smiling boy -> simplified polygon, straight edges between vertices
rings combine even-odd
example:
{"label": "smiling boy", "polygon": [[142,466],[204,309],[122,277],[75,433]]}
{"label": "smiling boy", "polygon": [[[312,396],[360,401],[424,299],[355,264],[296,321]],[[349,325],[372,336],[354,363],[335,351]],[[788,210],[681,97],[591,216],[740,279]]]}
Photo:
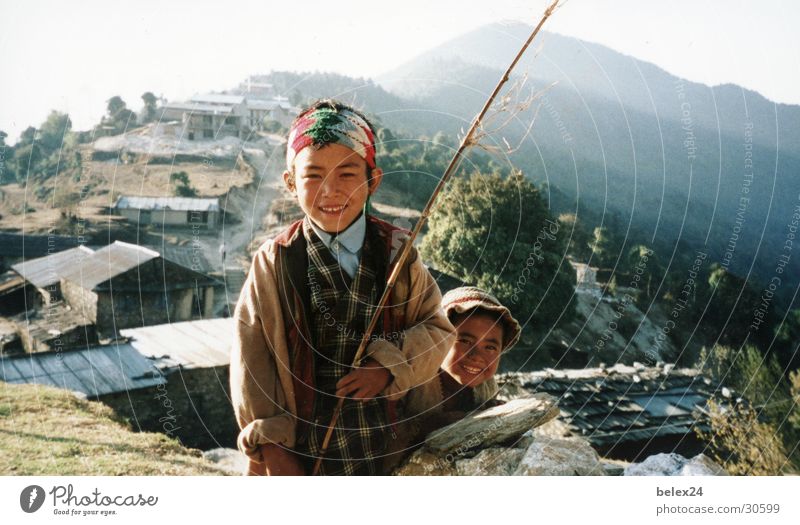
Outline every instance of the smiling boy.
{"label": "smiling boy", "polygon": [[424,417],[441,412],[465,413],[480,407],[496,396],[497,386],[494,377],[499,365],[502,353],[514,346],[520,337],[521,327],[508,308],[503,305],[492,295],[479,288],[467,286],[449,291],[442,299],[443,311],[456,329],[456,338],[445,358],[435,379],[416,388],[408,396],[408,416],[417,414]]}
{"label": "smiling boy", "polygon": [[388,428],[395,418],[395,403],[411,389],[433,378],[453,340],[453,328],[440,308],[441,293],[414,249],[391,291],[389,305],[369,343],[360,367],[350,366],[384,288],[391,257],[407,233],[366,213],[366,203],[382,181],[382,173],[375,163],[374,129],[362,114],[336,101],[321,100],[302,112],[291,126],[287,145],[287,166],[283,178],[305,215],[273,239],[266,241],[257,251],[235,311],[236,336],[232,351],[230,375],[233,406],[240,428],[238,447],[249,456],[251,474],[308,474],[320,452],[323,438],[339,397],[346,399],[320,470],[322,474],[380,474],[380,460],[386,449]]}
{"label": "smiling boy", "polygon": [[521,327],[508,308],[503,305],[492,295],[479,288],[468,286],[449,291],[442,299],[442,309],[456,329],[456,337],[435,377],[413,389],[406,398],[406,411],[384,460],[384,471],[390,473],[420,444],[430,432],[460,420],[470,412],[491,406],[498,391],[498,387],[494,377],[499,365],[502,353],[513,347],[520,337]]}

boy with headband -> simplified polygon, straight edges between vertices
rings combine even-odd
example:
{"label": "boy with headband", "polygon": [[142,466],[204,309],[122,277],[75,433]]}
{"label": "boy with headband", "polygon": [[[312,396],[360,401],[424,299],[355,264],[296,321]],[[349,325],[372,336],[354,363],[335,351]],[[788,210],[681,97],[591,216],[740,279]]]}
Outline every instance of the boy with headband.
{"label": "boy with headband", "polygon": [[251,474],[310,474],[339,397],[346,398],[322,464],[321,474],[378,474],[397,415],[397,403],[409,390],[433,379],[454,339],[453,328],[440,308],[441,292],[414,250],[405,264],[359,366],[351,367],[353,358],[384,289],[391,259],[407,232],[367,214],[367,201],[380,185],[382,173],[375,163],[375,131],[367,119],[353,108],[332,100],[323,100],[302,111],[290,128],[287,146],[287,165],[283,177],[287,188],[294,194],[305,216],[258,248],[235,310],[236,332],[230,368],[232,401],[239,426],[238,448],[250,457]]}

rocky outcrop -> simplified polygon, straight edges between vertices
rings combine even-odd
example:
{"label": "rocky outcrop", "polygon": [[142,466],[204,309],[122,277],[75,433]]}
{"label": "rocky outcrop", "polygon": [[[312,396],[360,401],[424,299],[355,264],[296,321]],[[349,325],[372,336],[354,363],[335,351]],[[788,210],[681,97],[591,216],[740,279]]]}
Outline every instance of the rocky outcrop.
{"label": "rocky outcrop", "polygon": [[536,438],[526,450],[515,470],[513,475],[524,475],[547,476],[551,475],[564,476],[572,476],[605,475],[605,471],[598,455],[585,440],[576,438],[562,438],[558,439]]}
{"label": "rocky outcrop", "polygon": [[428,435],[423,446],[395,471],[396,475],[604,475],[606,470],[597,454],[586,441],[580,438],[556,438],[534,434],[534,430],[555,418],[559,411],[554,397],[539,393],[531,396],[514,399],[502,405],[474,414]]}
{"label": "rocky outcrop", "polygon": [[496,475],[513,475],[520,461],[525,454],[525,450],[517,448],[501,448],[497,447],[481,450],[474,458],[467,458],[456,462],[456,470],[458,475],[463,476]]}
{"label": "rocky outcrop", "polygon": [[529,430],[545,423],[557,417],[559,412],[556,400],[553,396],[545,394],[535,394],[528,397],[516,399],[503,404],[466,417],[442,429],[433,432],[425,439],[425,446],[430,450],[443,455],[465,452],[469,450],[482,449],[517,438]]}
{"label": "rocky outcrop", "polygon": [[226,473],[232,475],[243,475],[247,472],[248,466],[248,458],[242,453],[236,449],[224,448],[217,448],[203,452],[203,457],[214,464],[217,468]]}
{"label": "rocky outcrop", "polygon": [[714,476],[727,475],[726,470],[702,453],[690,459],[674,453],[662,453],[648,457],[645,461],[628,466],[623,473],[627,476]]}

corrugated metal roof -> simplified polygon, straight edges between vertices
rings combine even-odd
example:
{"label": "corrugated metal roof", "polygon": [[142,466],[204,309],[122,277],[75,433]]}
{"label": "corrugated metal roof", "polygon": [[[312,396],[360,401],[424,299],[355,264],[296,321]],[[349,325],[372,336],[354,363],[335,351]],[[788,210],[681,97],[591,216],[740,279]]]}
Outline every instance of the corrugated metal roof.
{"label": "corrugated metal roof", "polygon": [[119,197],[113,207],[119,209],[162,210],[213,212],[220,210],[218,198],[165,197],[127,196],[124,195]]}
{"label": "corrugated metal roof", "polygon": [[148,326],[122,330],[120,334],[130,338],[129,344],[144,356],[152,360],[158,368],[165,371],[179,366],[183,368],[195,368],[214,367],[228,365],[230,361],[230,350],[234,336],[234,318],[218,318]]}
{"label": "corrugated metal roof", "polygon": [[288,111],[292,106],[288,102],[275,100],[253,99],[249,99],[245,102],[248,109],[255,109],[272,110],[279,107],[283,109]]}
{"label": "corrugated metal roof", "polygon": [[153,365],[129,344],[114,344],[79,350],[73,350],[58,352],[44,352],[15,357],[0,357],[0,371],[3,381],[10,383],[33,383],[53,386],[79,392],[92,397],[166,384],[165,378]]}
{"label": "corrugated metal roof", "polygon": [[99,284],[125,272],[159,256],[158,252],[144,247],[119,241],[115,241],[114,243],[101,248],[85,259],[76,267],[68,268],[63,271],[62,277],[90,290]]}
{"label": "corrugated metal roof", "polygon": [[94,254],[93,250],[84,246],[79,246],[43,257],[27,260],[12,266],[12,269],[37,287],[43,288],[59,282],[64,273],[81,265],[84,260]]}
{"label": "corrugated metal roof", "polygon": [[166,243],[146,245],[146,247],[159,252],[164,259],[180,265],[186,268],[205,274],[212,272],[214,268],[201,251],[194,246],[188,245],[183,246]]}
{"label": "corrugated metal roof", "polygon": [[213,94],[200,94],[192,97],[190,101],[195,102],[217,104],[224,104],[235,105],[242,104],[245,99],[243,95]]}
{"label": "corrugated metal roof", "polygon": [[503,378],[530,391],[547,393],[557,397],[562,419],[566,421],[571,431],[584,436],[595,445],[617,445],[623,442],[673,434],[683,435],[697,425],[703,428],[704,421],[697,419],[693,412],[704,407],[708,399],[714,395],[714,387],[697,369],[675,369],[668,365],[664,367],[649,367],[639,364],[632,366],[618,364],[609,368],[593,368],[504,374]]}
{"label": "corrugated metal roof", "polygon": [[198,114],[207,113],[226,115],[232,112],[234,106],[226,105],[218,105],[204,104],[196,102],[190,102],[186,103],[169,103],[164,105],[162,109],[185,111]]}

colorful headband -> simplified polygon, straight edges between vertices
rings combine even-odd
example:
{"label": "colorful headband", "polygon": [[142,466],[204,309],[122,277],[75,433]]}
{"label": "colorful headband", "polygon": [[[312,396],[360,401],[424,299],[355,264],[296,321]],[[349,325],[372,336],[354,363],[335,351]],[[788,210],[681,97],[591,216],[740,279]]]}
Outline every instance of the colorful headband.
{"label": "colorful headband", "polygon": [[344,109],[338,111],[332,108],[322,107],[308,112],[300,116],[290,131],[287,146],[287,167],[291,169],[295,156],[304,148],[312,144],[318,145],[333,143],[338,143],[351,149],[364,159],[370,168],[375,168],[375,141],[373,133],[364,118],[352,111]]}

